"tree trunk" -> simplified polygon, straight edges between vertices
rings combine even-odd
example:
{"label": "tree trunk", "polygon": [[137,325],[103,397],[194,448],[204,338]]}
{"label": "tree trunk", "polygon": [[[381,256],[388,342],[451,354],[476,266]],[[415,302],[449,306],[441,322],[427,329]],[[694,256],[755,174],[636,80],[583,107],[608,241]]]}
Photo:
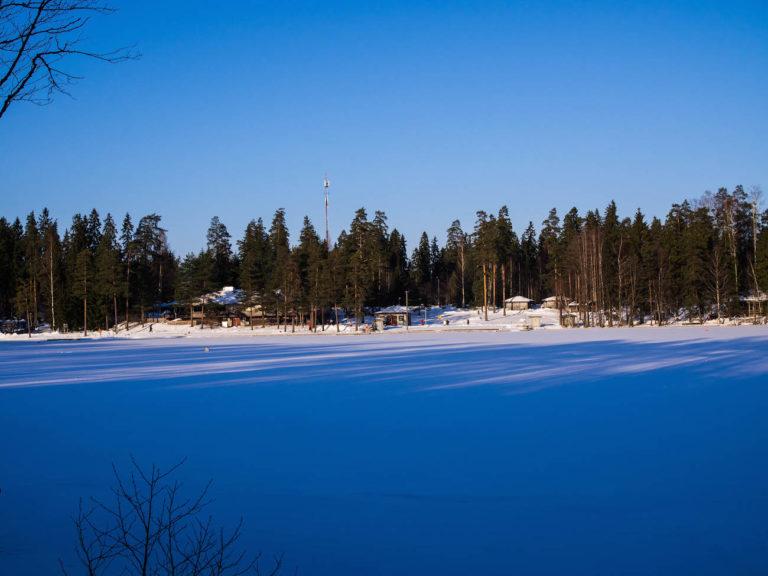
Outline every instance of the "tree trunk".
{"label": "tree trunk", "polygon": [[495,311],[497,307],[496,287],[497,283],[497,267],[496,263],[493,263],[492,268],[492,298],[494,309]]}
{"label": "tree trunk", "polygon": [[506,267],[503,263],[501,268],[502,286],[502,302],[503,316],[506,316]]}
{"label": "tree trunk", "polygon": [[55,330],[56,326],[55,311],[54,284],[53,275],[53,268],[54,264],[53,259],[53,236],[51,235],[49,251],[49,283],[50,295],[51,317],[51,329]]}
{"label": "tree trunk", "polygon": [[460,245],[460,261],[461,283],[461,290],[462,308],[466,308],[465,291],[465,271],[464,248],[464,241],[462,237],[462,241]]}
{"label": "tree trunk", "polygon": [[487,264],[483,262],[483,293],[484,313],[484,317],[485,321],[488,321],[488,301],[487,278]]}

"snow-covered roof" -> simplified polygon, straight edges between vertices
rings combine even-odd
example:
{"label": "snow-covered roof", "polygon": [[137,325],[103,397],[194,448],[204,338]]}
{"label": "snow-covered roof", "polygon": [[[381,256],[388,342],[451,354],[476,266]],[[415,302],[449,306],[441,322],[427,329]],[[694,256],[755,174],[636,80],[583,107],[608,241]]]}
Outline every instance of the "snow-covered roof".
{"label": "snow-covered roof", "polygon": [[570,307],[574,306],[578,306],[580,305],[579,303],[575,301],[571,301],[568,305]]}
{"label": "snow-covered roof", "polygon": [[557,301],[557,297],[555,296],[551,296],[542,300],[542,302],[553,302]]}
{"label": "snow-covered roof", "polygon": [[517,295],[519,296],[512,297],[505,300],[505,302],[520,303],[524,303],[531,302],[532,300],[528,298],[521,296]]}
{"label": "snow-covered roof", "polygon": [[768,301],[768,294],[762,291],[757,293],[751,293],[745,297],[741,297],[740,300],[746,302],[763,302]]}
{"label": "snow-covered roof", "polygon": [[393,305],[388,307],[380,309],[377,313],[380,314],[395,314],[406,313],[413,310],[413,307],[406,308],[405,306],[397,305]]}
{"label": "snow-covered roof", "polygon": [[198,304],[203,302],[224,305],[234,305],[243,303],[245,299],[245,292],[241,289],[236,289],[230,286],[226,286],[221,290],[209,293],[204,295],[198,299]]}

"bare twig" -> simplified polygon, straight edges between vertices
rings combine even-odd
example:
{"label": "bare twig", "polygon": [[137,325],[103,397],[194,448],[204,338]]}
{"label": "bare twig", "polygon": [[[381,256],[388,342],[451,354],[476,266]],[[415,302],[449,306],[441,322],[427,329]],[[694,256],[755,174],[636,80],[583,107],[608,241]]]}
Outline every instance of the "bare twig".
{"label": "bare twig", "polygon": [[[229,532],[215,525],[211,517],[200,518],[209,501],[210,481],[195,497],[187,498],[181,495],[182,483],[170,479],[185,462],[180,462],[165,471],[154,465],[144,469],[132,458],[132,470],[123,477],[113,465],[114,483],[112,490],[113,502],[107,503],[93,499],[87,510],[81,501],[74,523],[77,535],[76,555],[83,572],[88,576],[100,576],[108,573],[168,576],[239,576],[249,573],[260,575],[260,555],[250,556],[238,546],[243,524],[242,520]],[[282,556],[275,558],[268,575],[276,576],[282,571]],[[64,564],[60,562],[61,574],[68,575]]]}
{"label": "bare twig", "polygon": [[114,13],[113,9],[96,0],[44,0],[0,1],[0,119],[14,102],[25,101],[41,105],[50,103],[56,93],[69,95],[68,86],[81,78],[64,68],[64,64],[75,57],[83,57],[109,63],[116,63],[138,58],[139,54],[131,47],[102,52],[90,50],[80,47],[85,40],[83,34],[94,15]]}

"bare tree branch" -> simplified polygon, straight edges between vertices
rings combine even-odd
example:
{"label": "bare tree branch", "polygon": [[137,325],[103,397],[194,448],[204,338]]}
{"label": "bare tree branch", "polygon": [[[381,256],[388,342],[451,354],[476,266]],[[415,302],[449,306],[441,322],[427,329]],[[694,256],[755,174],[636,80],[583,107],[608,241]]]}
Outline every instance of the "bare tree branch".
{"label": "bare tree branch", "polygon": [[[182,483],[170,479],[184,462],[180,462],[164,471],[154,465],[147,469],[140,466],[132,458],[132,470],[126,475],[120,475],[113,465],[115,481],[112,491],[113,502],[107,503],[92,499],[90,507],[86,509],[81,501],[74,522],[77,537],[76,556],[83,573],[89,576],[105,576],[109,574],[136,574],[142,576],[239,576],[250,574],[260,575],[260,555],[250,556],[238,546],[243,524],[242,519],[231,532],[215,526],[211,517],[200,518],[204,509],[210,502],[208,498],[210,482],[195,497],[187,498],[181,495]],[[267,575],[276,576],[282,571],[282,556],[275,558]],[[66,576],[68,572],[63,562],[59,562],[61,571]]]}
{"label": "bare tree branch", "polygon": [[82,78],[66,70],[64,65],[74,58],[81,57],[109,63],[116,63],[137,58],[138,54],[133,48],[122,48],[106,52],[100,52],[82,48],[85,38],[82,34],[89,24],[93,15],[114,13],[113,9],[96,0],[44,0],[6,1],[0,0],[0,119],[14,102],[25,101],[41,105],[50,103],[56,93],[69,95],[67,86]]}

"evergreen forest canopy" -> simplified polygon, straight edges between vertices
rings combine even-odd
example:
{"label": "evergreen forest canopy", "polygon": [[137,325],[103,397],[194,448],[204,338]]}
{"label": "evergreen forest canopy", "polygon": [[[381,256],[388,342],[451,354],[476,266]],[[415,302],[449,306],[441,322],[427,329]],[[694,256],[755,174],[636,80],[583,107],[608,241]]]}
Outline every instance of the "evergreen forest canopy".
{"label": "evergreen forest canopy", "polygon": [[411,304],[497,307],[509,296],[522,295],[536,300],[555,295],[561,305],[576,300],[584,324],[634,324],[650,317],[661,324],[685,312],[689,317],[716,318],[739,314],[741,296],[759,294],[768,287],[768,210],[761,211],[759,188],[748,192],[739,186],[673,205],[665,218],[648,221],[639,209],[630,217],[619,216],[615,203],[582,215],[575,207],[561,216],[553,207],[537,232],[532,222],[517,233],[506,205],[495,214],[479,210],[471,230],[456,220],[450,224],[443,244],[423,233],[409,256],[405,236],[390,226],[383,211],[370,215],[361,207],[331,248],[322,240],[307,216],[297,237],[290,237],[283,208],[276,211],[268,225],[260,218],[251,221],[236,243],[218,216],[211,219],[205,250],[180,257],[170,251],[160,215],[150,214],[135,221],[128,214],[119,223],[109,214],[76,214],[64,232],[47,210],[12,221],[0,217],[0,318],[25,317],[31,326],[46,322],[58,329],[111,328],[127,319],[136,320],[162,302],[190,303],[206,293],[231,285],[242,288],[250,301],[285,312],[286,316],[305,318],[313,311],[338,307],[359,319],[366,308],[404,303],[406,290]]}

